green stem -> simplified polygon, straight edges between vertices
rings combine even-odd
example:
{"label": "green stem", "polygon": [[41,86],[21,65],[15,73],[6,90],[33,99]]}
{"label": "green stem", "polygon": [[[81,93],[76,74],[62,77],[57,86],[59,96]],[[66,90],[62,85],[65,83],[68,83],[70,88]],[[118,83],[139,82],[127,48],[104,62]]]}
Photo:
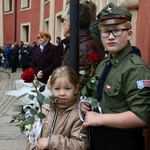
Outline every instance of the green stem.
{"label": "green stem", "polygon": [[33,84],[35,88],[37,95],[39,92],[35,83],[34,82],[33,80]]}
{"label": "green stem", "polygon": [[93,71],[93,63],[91,63],[91,66],[90,77],[92,77]]}
{"label": "green stem", "polygon": [[[39,94],[39,92],[35,83],[34,82],[33,80],[33,84],[35,88],[37,94]],[[42,114],[42,106],[40,105],[39,109]],[[41,129],[40,138],[42,137],[42,131]],[[42,125],[42,119],[40,117],[40,121]]]}

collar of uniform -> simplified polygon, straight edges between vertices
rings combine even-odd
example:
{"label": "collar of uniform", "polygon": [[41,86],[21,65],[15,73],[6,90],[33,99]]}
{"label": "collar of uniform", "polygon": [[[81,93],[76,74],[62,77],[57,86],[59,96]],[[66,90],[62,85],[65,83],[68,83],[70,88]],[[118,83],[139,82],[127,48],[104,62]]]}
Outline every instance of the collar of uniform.
{"label": "collar of uniform", "polygon": [[[112,58],[111,61],[112,65],[116,67],[117,66],[121,63],[123,59],[127,56],[132,49],[132,47],[130,43],[125,47],[125,48],[121,50],[119,54]],[[109,57],[111,58],[111,54]]]}

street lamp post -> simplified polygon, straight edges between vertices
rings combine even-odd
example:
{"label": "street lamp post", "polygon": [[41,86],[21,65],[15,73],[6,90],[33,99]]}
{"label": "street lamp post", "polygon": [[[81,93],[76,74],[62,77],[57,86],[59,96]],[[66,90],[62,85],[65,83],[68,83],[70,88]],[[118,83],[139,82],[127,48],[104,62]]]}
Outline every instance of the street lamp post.
{"label": "street lamp post", "polygon": [[70,58],[71,62],[70,63],[72,68],[78,73],[79,71],[79,0],[70,0],[70,23],[71,21],[70,30],[70,54],[71,60]]}

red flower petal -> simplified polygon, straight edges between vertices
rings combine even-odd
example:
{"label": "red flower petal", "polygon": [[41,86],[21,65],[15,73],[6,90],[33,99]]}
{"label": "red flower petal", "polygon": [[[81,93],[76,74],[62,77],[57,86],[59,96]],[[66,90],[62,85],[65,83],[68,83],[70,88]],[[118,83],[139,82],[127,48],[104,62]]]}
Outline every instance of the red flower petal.
{"label": "red flower petal", "polygon": [[90,53],[89,55],[89,52],[86,56],[88,62],[92,63],[96,63],[100,62],[101,59],[99,54],[95,53]]}
{"label": "red flower petal", "polygon": [[21,80],[22,78],[25,82],[29,83],[33,81],[34,79],[34,70],[31,68],[30,68],[26,70],[21,74]]}

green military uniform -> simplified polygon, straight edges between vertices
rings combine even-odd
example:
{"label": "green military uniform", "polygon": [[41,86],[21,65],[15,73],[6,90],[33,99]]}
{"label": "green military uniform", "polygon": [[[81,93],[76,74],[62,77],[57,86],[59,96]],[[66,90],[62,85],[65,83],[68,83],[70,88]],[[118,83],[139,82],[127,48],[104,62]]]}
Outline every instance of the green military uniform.
{"label": "green military uniform", "polygon": [[[150,122],[150,69],[144,62],[140,57],[135,54],[129,54],[132,49],[131,45],[129,44],[115,57],[111,59],[112,66],[111,67],[103,87],[102,98],[100,101],[103,113],[119,113],[124,112],[129,110],[136,114],[139,118],[146,122]],[[110,59],[110,54],[107,59],[106,59],[100,63],[97,69],[97,76],[100,77],[105,66],[107,61]],[[142,86],[144,87],[140,87],[140,82]]]}
{"label": "green military uniform", "polygon": [[[146,122],[150,122],[150,69],[141,58],[137,54],[137,48],[131,46],[129,42],[123,49],[119,51],[117,55],[113,58],[109,53],[108,57],[99,64],[96,71],[96,76],[101,77],[101,79],[98,86],[99,99],[98,99],[102,108],[102,114],[114,114],[121,113],[129,111],[133,112],[137,117]],[[144,150],[144,141],[142,128],[136,128],[124,129],[105,127],[100,126],[92,127],[91,134],[91,150]],[[100,26],[108,26],[108,30],[112,26],[113,29],[115,24],[116,25],[131,21],[132,15],[125,7],[120,6],[116,6],[112,3],[110,3],[105,7],[104,7],[98,15],[100,19]],[[111,60],[111,66],[107,75],[106,72],[109,60]],[[109,30],[109,35],[111,30]],[[108,38],[107,36],[103,38]],[[106,78],[104,81],[104,76]],[[104,84],[100,84],[104,82]]]}

